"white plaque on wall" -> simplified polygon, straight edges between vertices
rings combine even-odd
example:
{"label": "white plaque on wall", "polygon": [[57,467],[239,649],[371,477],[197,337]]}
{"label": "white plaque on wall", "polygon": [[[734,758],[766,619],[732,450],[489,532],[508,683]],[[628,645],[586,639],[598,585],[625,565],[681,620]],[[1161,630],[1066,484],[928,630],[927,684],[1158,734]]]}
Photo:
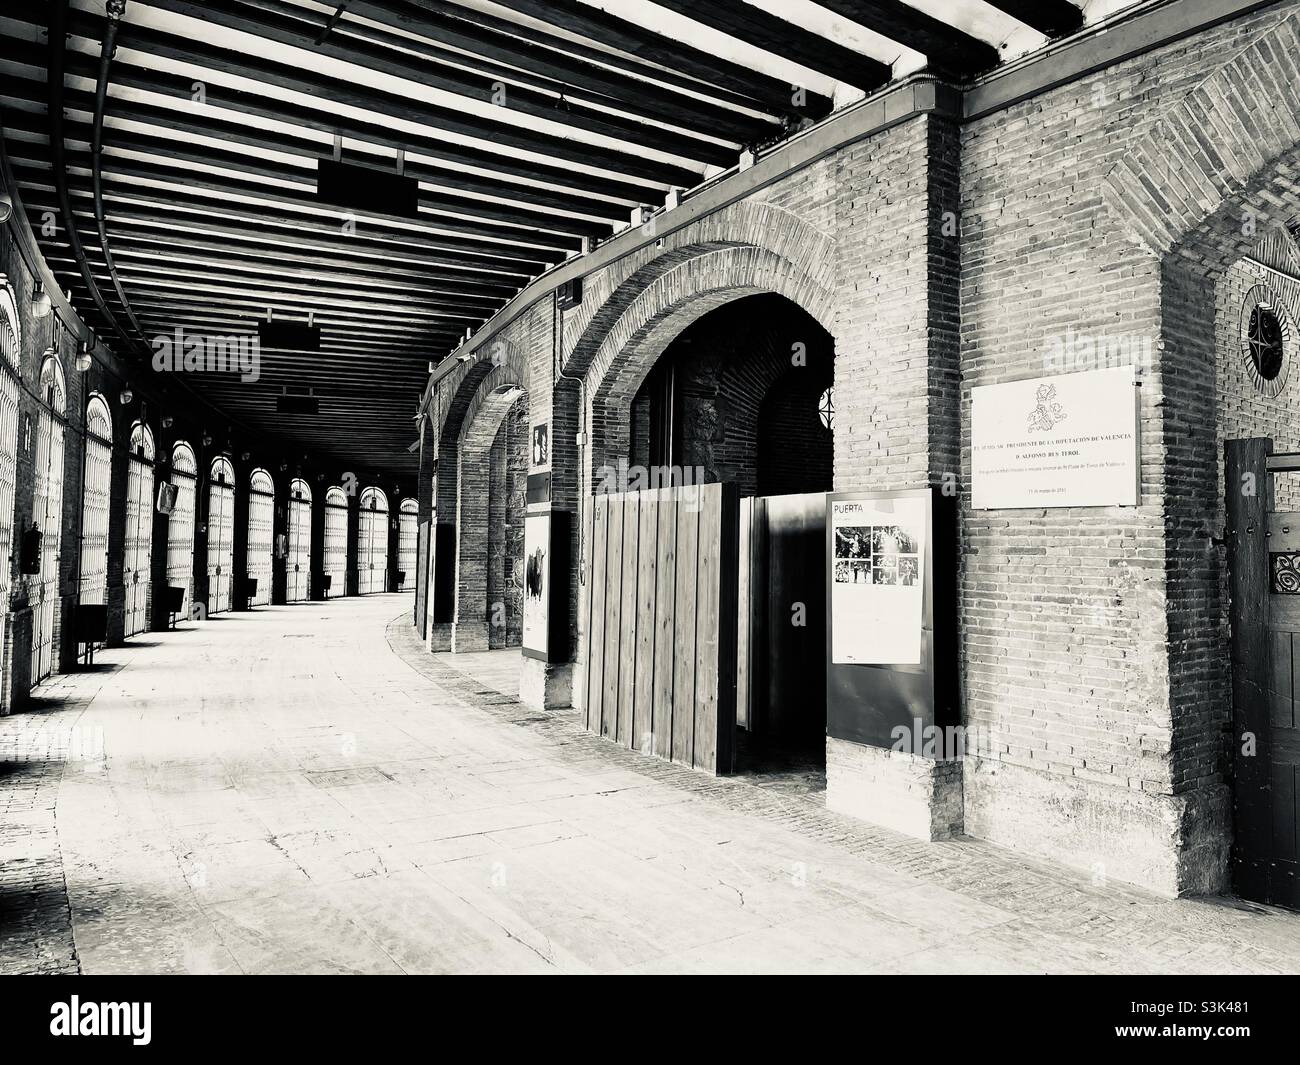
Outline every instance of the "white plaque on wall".
{"label": "white plaque on wall", "polygon": [[1108,506],[1137,506],[1139,482],[1139,426],[1134,367],[1126,366],[978,387],[972,389],[972,506],[977,509]]}

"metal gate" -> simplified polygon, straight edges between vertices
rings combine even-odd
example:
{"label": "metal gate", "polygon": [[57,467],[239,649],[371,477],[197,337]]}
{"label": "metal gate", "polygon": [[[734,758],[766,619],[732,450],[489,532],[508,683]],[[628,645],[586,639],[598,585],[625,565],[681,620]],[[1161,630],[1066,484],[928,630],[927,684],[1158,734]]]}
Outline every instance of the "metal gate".
{"label": "metal gate", "polygon": [[246,571],[249,578],[257,582],[256,589],[249,602],[250,606],[267,605],[271,602],[273,523],[275,498],[274,482],[270,474],[264,469],[255,469],[251,475],[248,517]]}
{"label": "metal gate", "polygon": [[411,589],[415,586],[418,561],[418,501],[412,498],[407,498],[400,501],[398,521],[397,567],[396,588],[402,591]]}
{"label": "metal gate", "polygon": [[312,494],[309,486],[303,479],[295,479],[291,482],[287,518],[286,595],[286,602],[291,603],[307,601],[310,597],[311,541],[311,518]]}
{"label": "metal gate", "polygon": [[124,633],[127,637],[148,630],[151,571],[151,548],[153,524],[152,498],[154,483],[155,446],[152,432],[147,425],[137,421],[131,429],[128,464],[124,566],[125,610]]}
{"label": "metal gate", "polygon": [[3,658],[12,569],[13,525],[15,513],[17,452],[19,425],[20,321],[11,290],[0,287],[0,562],[4,563],[0,569],[0,658]]}
{"label": "metal gate", "polygon": [[363,490],[360,500],[358,531],[358,594],[362,595],[385,591],[387,587],[387,573],[388,505],[386,495],[379,488],[371,487]]}
{"label": "metal gate", "polygon": [[39,380],[41,404],[37,425],[33,506],[33,519],[42,533],[40,572],[33,578],[29,593],[33,614],[33,633],[31,678],[33,686],[50,675],[53,669],[53,642],[58,595],[64,455],[64,413],[66,397],[65,379],[57,357],[51,354],[43,362]]}
{"label": "metal gate", "polygon": [[208,614],[215,614],[230,610],[232,603],[232,584],[234,517],[234,471],[231,462],[223,456],[218,456],[211,465],[208,504],[208,536],[207,569],[209,585]]}
{"label": "metal gate", "polygon": [[83,505],[78,597],[78,602],[85,604],[103,604],[107,602],[108,544],[112,456],[112,426],[109,405],[102,395],[94,392],[87,402],[85,450],[83,465]]}
{"label": "metal gate", "polygon": [[[1300,477],[1300,454],[1273,455],[1271,441],[1263,438],[1225,442],[1226,502],[1229,544],[1230,610],[1233,715],[1234,799],[1233,886],[1239,896],[1262,902],[1300,908],[1300,647],[1300,510],[1277,509],[1277,476]],[[1293,504],[1300,492],[1292,490],[1283,494],[1283,504]]]}
{"label": "metal gate", "polygon": [[327,599],[345,595],[345,579],[347,568],[347,497],[340,487],[331,487],[327,492],[325,501],[323,559],[323,572],[329,579],[329,588],[322,588],[322,596]]}
{"label": "metal gate", "polygon": [[166,576],[169,587],[180,587],[184,589],[181,611],[182,616],[189,616],[192,601],[195,529],[195,510],[197,483],[197,462],[193,448],[182,440],[173,446],[170,481],[176,487],[176,497],[168,524]]}

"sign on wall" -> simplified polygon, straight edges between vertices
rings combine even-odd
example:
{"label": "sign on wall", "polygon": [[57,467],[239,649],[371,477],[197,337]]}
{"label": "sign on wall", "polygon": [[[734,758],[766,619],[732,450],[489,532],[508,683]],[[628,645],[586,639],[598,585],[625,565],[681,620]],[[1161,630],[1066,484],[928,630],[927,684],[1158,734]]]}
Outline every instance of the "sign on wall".
{"label": "sign on wall", "polygon": [[831,507],[831,651],[833,664],[882,665],[914,665],[922,662],[925,591],[924,582],[928,524],[927,499],[914,497],[833,500]]}
{"label": "sign on wall", "polygon": [[548,660],[550,623],[551,513],[533,513],[525,516],[525,550],[524,599],[522,633],[522,649],[525,656]]}
{"label": "sign on wall", "polygon": [[972,504],[975,509],[1110,506],[1137,506],[1139,429],[1134,367],[1126,366],[978,387],[972,389]]}

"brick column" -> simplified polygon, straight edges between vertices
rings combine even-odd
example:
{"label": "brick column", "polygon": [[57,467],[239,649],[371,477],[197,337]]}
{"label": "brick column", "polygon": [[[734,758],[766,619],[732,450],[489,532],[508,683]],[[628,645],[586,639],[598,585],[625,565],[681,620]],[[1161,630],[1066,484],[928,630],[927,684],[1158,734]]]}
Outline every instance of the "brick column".
{"label": "brick column", "polygon": [[250,488],[251,472],[255,465],[254,460],[242,458],[242,452],[231,457],[234,470],[232,568],[232,611],[248,610],[248,600],[244,594],[247,571],[247,558]]}
{"label": "brick column", "polygon": [[[111,468],[106,593],[108,646],[119,646],[124,642],[125,610],[124,572],[127,498],[130,459],[129,450],[130,425],[134,418],[122,414],[126,408],[116,402],[116,396],[111,392],[105,392],[106,397],[112,405],[114,439],[111,451]],[[79,536],[71,544],[65,541],[64,549],[79,548]],[[77,475],[78,495],[80,491],[81,472]]]}

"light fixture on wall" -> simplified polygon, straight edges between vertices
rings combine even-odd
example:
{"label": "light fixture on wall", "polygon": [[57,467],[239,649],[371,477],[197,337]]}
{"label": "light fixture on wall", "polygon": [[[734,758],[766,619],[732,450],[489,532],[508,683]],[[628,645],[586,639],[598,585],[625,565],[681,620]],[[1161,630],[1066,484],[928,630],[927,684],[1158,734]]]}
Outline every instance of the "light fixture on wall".
{"label": "light fixture on wall", "polygon": [[0,187],[0,224],[8,222],[13,214],[14,208],[14,204],[12,196],[7,188]]}
{"label": "light fixture on wall", "polygon": [[251,456],[251,452],[247,450],[241,451],[240,457],[241,461],[245,462],[249,461]]}
{"label": "light fixture on wall", "polygon": [[35,318],[46,318],[52,311],[52,302],[41,281],[35,281],[32,296],[32,312]]}
{"label": "light fixture on wall", "polygon": [[96,344],[96,335],[92,328],[80,345],[74,363],[76,370],[83,373],[88,371],[93,363],[93,351]]}
{"label": "light fixture on wall", "polygon": [[130,404],[134,398],[134,394],[128,381],[123,386],[118,397],[120,405],[124,406]]}
{"label": "light fixture on wall", "polygon": [[175,421],[171,415],[164,414],[161,418],[161,426],[165,429],[170,429]]}
{"label": "light fixture on wall", "polygon": [[202,436],[201,441],[203,447],[207,448],[212,445],[213,439],[210,433],[205,432]]}

